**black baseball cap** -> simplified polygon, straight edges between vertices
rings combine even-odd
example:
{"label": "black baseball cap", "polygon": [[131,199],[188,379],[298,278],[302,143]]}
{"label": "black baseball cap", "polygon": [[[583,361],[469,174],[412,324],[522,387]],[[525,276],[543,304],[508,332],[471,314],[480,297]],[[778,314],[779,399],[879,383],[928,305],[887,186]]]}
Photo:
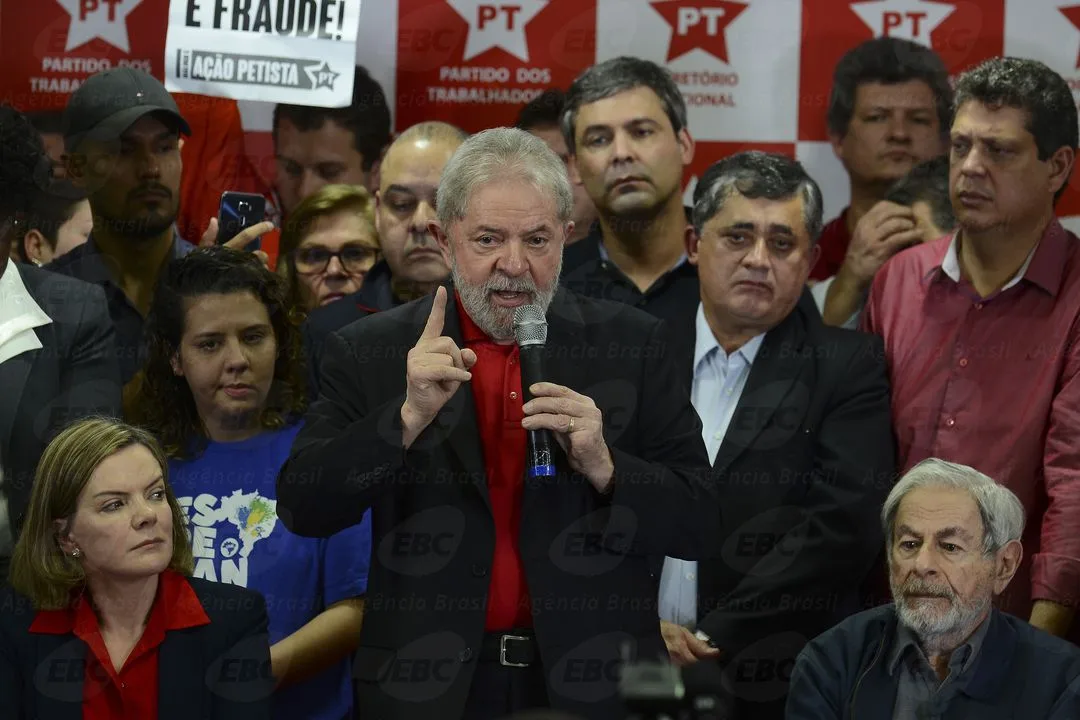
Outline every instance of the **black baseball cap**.
{"label": "black baseball cap", "polygon": [[64,110],[63,119],[65,149],[70,153],[86,138],[105,140],[116,139],[140,118],[149,113],[165,113],[175,120],[184,135],[190,135],[190,127],[182,116],[174,99],[157,79],[145,72],[131,67],[118,67],[92,75],[72,94]]}

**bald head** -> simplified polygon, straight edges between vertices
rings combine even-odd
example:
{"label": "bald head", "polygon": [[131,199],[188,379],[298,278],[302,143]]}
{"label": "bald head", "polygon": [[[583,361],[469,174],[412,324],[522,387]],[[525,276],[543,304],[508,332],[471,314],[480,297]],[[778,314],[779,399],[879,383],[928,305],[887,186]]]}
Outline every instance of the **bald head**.
{"label": "bald head", "polygon": [[376,217],[381,246],[397,285],[411,285],[421,290],[444,280],[449,271],[434,240],[428,232],[428,224],[435,219],[435,195],[443,168],[468,134],[450,124],[439,122],[423,122],[408,128],[389,147],[384,157],[381,168]]}
{"label": "bald head", "polygon": [[425,183],[437,185],[439,176],[448,159],[469,135],[455,126],[441,122],[432,121],[419,123],[410,127],[397,137],[387,150],[383,160],[379,189],[385,194],[392,185]]}

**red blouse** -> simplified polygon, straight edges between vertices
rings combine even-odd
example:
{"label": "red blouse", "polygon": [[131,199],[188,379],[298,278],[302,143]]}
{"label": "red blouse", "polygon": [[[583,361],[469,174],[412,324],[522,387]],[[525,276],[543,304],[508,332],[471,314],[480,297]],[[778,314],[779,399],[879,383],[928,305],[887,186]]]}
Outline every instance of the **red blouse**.
{"label": "red blouse", "polygon": [[206,625],[210,622],[198,598],[185,578],[176,572],[167,570],[160,575],[158,591],[142,635],[120,670],[115,670],[100,632],[98,620],[86,594],[79,597],[68,609],[38,611],[28,631],[43,634],[73,634],[88,645],[84,679],[83,720],[125,720],[132,718],[155,720],[158,715],[158,651],[167,631]]}

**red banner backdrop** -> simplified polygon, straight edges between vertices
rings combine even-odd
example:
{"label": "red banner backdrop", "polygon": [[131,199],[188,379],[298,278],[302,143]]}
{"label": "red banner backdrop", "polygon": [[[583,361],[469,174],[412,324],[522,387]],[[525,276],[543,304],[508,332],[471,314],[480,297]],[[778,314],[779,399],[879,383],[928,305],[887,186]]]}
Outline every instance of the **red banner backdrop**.
{"label": "red banner backdrop", "polygon": [[89,75],[102,70],[123,65],[139,67],[161,78],[164,71],[164,52],[169,0],[8,0],[0,4],[0,45],[3,49],[5,70],[0,75],[0,99],[24,111],[62,109],[69,94]]}
{"label": "red banner backdrop", "polygon": [[516,0],[512,3],[499,0],[399,0],[396,119],[400,129],[424,120],[442,120],[472,131],[513,123],[521,106],[549,87],[567,87],[577,74],[595,60],[596,0]]}
{"label": "red banner backdrop", "polygon": [[[522,104],[549,86],[566,87],[585,66],[623,53],[648,58],[670,67],[689,104],[691,132],[699,143],[688,181],[713,161],[739,148],[773,149],[797,156],[824,186],[828,213],[836,212],[847,200],[846,178],[827,143],[824,118],[833,67],[842,54],[863,40],[884,35],[905,38],[934,47],[954,75],[989,57],[1005,54],[1039,58],[1064,75],[1072,87],[1080,89],[1080,0],[364,0],[358,47],[385,47],[386,51],[367,55],[392,96],[397,130],[423,120],[442,119],[472,131],[513,122]],[[95,70],[131,63],[161,77],[169,0],[4,0],[0,5],[0,42],[6,63],[0,78],[0,99],[25,110],[60,108],[73,88]],[[254,163],[266,176],[274,163],[265,124],[247,146],[258,148]],[[1080,215],[1080,179],[1074,179],[1059,207],[1060,215]]]}

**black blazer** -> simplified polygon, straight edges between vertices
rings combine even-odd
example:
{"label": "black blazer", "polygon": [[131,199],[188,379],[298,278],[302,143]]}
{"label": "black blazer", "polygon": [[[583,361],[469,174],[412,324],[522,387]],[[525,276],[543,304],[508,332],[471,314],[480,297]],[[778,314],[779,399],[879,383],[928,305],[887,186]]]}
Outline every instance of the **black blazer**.
{"label": "black blazer", "polygon": [[27,505],[36,465],[50,440],[71,421],[93,415],[119,416],[121,412],[121,383],[114,342],[114,328],[109,316],[103,291],[97,286],[30,266],[9,263],[5,272],[18,272],[32,298],[52,320],[51,324],[33,329],[43,348],[22,353],[0,363],[0,460],[3,464],[3,484],[13,528],[16,534]]}
{"label": "black blazer", "polygon": [[[324,349],[322,395],[312,408],[278,480],[278,513],[289,529],[302,535],[326,536],[359,522],[366,509],[372,508],[373,547],[361,647],[354,660],[358,716],[371,720],[461,717],[480,649],[494,548],[494,526],[471,387],[464,385],[407,452],[402,452],[400,412],[406,386],[406,356],[421,334],[434,300],[429,296],[389,311],[372,315],[330,336]],[[601,497],[583,477],[570,471],[564,455],[556,449],[557,476],[524,482],[519,547],[531,597],[535,630],[552,706],[588,718],[623,718],[616,686],[617,665],[623,643],[632,656],[652,660],[664,653],[647,555],[658,552],[695,557],[708,543],[717,512],[699,421],[661,339],[659,321],[628,306],[580,297],[562,290],[549,308],[546,377],[590,396],[605,414],[605,434],[616,466],[613,492]],[[446,309],[444,334],[462,344],[458,311],[451,291]]]}
{"label": "black blazer", "polygon": [[[264,720],[270,718],[273,680],[270,676],[268,622],[265,603],[260,594],[237,586],[187,578],[211,622],[207,625],[168,632],[158,650],[158,720]],[[83,686],[87,645],[75,635],[31,634],[28,630],[36,614],[28,599],[7,588],[0,590],[0,704],[5,720],[82,720]]]}
{"label": "black blazer", "polygon": [[[740,718],[782,718],[787,676],[796,655],[808,641],[861,608],[858,590],[884,545],[878,516],[896,471],[885,360],[880,337],[826,326],[817,314],[800,305],[764,337],[714,463],[720,500],[721,542],[698,568],[698,626],[725,652],[721,660],[731,678]],[[687,383],[692,382],[694,330],[692,318],[681,329]]]}

